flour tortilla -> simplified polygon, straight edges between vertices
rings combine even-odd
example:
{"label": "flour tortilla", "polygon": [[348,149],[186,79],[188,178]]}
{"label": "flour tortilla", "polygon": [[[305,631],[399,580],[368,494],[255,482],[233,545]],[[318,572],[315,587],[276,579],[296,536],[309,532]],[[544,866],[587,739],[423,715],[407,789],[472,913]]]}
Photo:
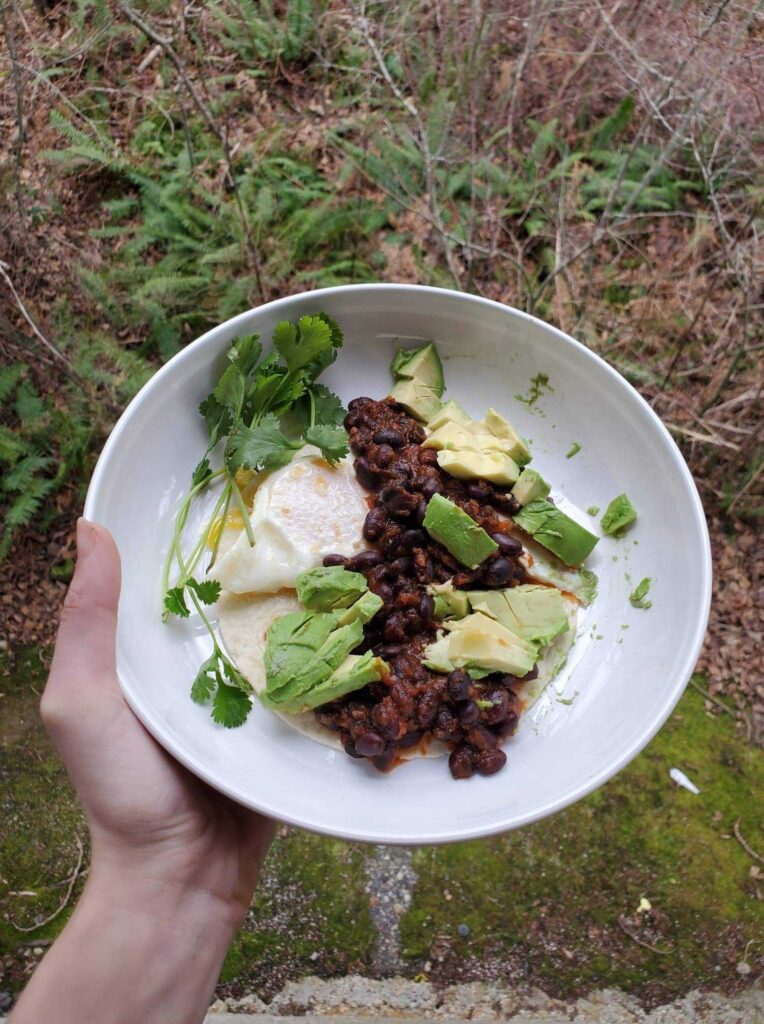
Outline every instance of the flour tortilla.
{"label": "flour tortilla", "polygon": [[[283,590],[275,594],[238,595],[224,592],[216,607],[221,636],[229,656],[250,683],[257,695],[264,691],[266,684],[264,657],[267,630],[277,617],[301,609],[295,590]],[[571,628],[549,644],[538,661],[539,675],[527,688],[523,695],[527,709],[539,696],[565,663],[576,636],[577,604],[571,599],[564,596]],[[339,735],[321,725],[313,711],[296,714],[274,713],[290,726],[303,735],[333,749],[343,750]],[[447,756],[450,748],[440,741],[432,740],[427,746],[399,752],[403,759]]]}

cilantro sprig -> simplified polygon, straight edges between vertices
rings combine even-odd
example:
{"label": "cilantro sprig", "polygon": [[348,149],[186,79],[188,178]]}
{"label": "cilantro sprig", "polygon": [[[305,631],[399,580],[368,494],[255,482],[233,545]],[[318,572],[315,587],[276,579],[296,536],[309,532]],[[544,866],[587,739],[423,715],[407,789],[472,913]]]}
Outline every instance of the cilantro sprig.
{"label": "cilantro sprig", "polygon": [[[213,653],[200,669],[190,692],[196,703],[211,703],[213,721],[230,728],[242,724],[252,706],[249,684],[220,648],[213,627],[202,608],[218,600],[221,585],[211,580],[197,580],[194,574],[207,548],[212,549],[208,570],[216,559],[222,531],[218,524],[225,521],[232,506],[239,510],[250,544],[255,544],[246,501],[240,486],[240,470],[269,471],[286,465],[304,444],[314,444],[331,465],[338,463],[348,452],[348,438],[341,424],[345,413],[339,398],[316,379],[334,361],[343,342],[342,330],[326,313],[320,313],[278,323],[272,334],[272,350],[264,355],[258,334],[235,338],[227,354],[227,364],[211,393],[201,402],[199,410],[207,427],[207,447],[192,474],[190,488],[177,513],[172,541],[162,574],[164,616],[189,617],[193,606],[213,640]],[[224,483],[212,512],[191,553],[184,555],[182,539],[194,501],[216,481]],[[223,465],[213,471],[211,459],[220,451]]]}

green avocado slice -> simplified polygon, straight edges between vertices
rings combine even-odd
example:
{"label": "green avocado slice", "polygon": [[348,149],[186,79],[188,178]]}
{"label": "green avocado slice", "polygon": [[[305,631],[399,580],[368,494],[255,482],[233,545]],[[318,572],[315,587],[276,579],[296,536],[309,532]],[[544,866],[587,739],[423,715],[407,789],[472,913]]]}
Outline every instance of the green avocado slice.
{"label": "green avocado slice", "polygon": [[313,653],[303,665],[301,670],[278,688],[274,687],[272,679],[266,675],[266,690],[262,697],[264,705],[277,708],[298,698],[325,680],[363,639],[363,627],[361,621],[357,620],[346,625],[333,630],[318,650]]}
{"label": "green avocado slice", "polygon": [[555,554],[568,565],[580,565],[594,548],[599,539],[551,503],[541,498],[530,502],[513,517],[514,522],[529,533],[536,541]]}
{"label": "green avocado slice", "polygon": [[336,625],[336,616],[331,613],[315,613],[307,611],[300,611],[285,614],[276,619],[268,629],[264,658],[268,690],[273,694],[299,674],[325,642]]}
{"label": "green avocado slice", "polygon": [[341,566],[315,568],[304,572],[297,576],[295,584],[299,601],[307,610],[325,612],[350,606],[369,589],[366,579],[361,573],[348,571]]}
{"label": "green avocado slice", "polygon": [[474,569],[492,553],[498,550],[498,544],[465,512],[454,503],[442,495],[436,493],[428,502],[423,522],[425,528],[429,534],[463,564]]}
{"label": "green avocado slice", "polygon": [[322,705],[338,699],[349,693],[359,689],[371,682],[381,679],[388,670],[388,666],[382,659],[375,657],[370,650],[361,655],[349,654],[328,678],[293,702],[278,709],[290,713],[294,713],[311,710]]}
{"label": "green avocado slice", "polygon": [[601,519],[601,528],[606,535],[613,535],[635,521],[637,517],[637,511],[626,494],[622,493],[611,501]]}

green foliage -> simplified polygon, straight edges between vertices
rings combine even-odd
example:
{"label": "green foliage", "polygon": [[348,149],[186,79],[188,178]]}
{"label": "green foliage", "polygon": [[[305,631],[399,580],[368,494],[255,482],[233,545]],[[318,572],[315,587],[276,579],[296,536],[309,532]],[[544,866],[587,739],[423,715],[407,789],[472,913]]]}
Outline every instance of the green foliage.
{"label": "green foliage", "polygon": [[71,411],[61,408],[49,398],[41,396],[28,379],[28,372],[22,364],[13,363],[0,369],[0,406],[3,410],[0,425],[0,509],[3,525],[0,541],[0,562],[5,558],[17,533],[34,521],[41,530],[51,523],[57,511],[52,499],[57,491],[74,473],[78,476],[91,439],[91,427]]}

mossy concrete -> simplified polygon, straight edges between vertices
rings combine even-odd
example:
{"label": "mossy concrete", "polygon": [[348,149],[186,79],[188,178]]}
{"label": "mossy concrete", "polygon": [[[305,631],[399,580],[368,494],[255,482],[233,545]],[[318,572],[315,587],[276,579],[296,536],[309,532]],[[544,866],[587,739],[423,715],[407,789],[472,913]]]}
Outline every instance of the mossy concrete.
{"label": "mossy concrete", "polygon": [[[561,998],[604,987],[618,987],[654,1005],[701,986],[730,991],[754,979],[763,964],[764,884],[758,865],[735,838],[734,825],[754,850],[764,851],[761,810],[764,787],[764,754],[746,744],[730,718],[710,714],[701,695],[689,688],[670,721],[644,753],[599,792],[545,822],[499,838],[414,851],[412,863],[418,877],[411,903],[400,919],[402,972],[409,977],[444,985],[458,981],[489,980],[536,985]],[[0,988],[18,990],[45,946],[65,924],[71,905],[45,927],[31,933],[19,932],[57,909],[78,856],[76,836],[86,842],[86,831],[67,778],[40,724],[37,709],[47,668],[47,653],[29,649],[0,664],[2,826],[0,830],[0,949],[6,977]],[[233,996],[253,990],[269,999],[288,981],[306,975],[372,974],[376,935],[370,911],[365,865],[374,850],[283,828],[275,841],[256,900],[225,961],[219,994]],[[671,766],[683,769],[701,789],[700,797],[678,788],[668,779]],[[637,913],[641,897],[648,899],[653,910]],[[511,785],[511,759],[505,781]],[[740,963],[752,969],[738,974]]]}

